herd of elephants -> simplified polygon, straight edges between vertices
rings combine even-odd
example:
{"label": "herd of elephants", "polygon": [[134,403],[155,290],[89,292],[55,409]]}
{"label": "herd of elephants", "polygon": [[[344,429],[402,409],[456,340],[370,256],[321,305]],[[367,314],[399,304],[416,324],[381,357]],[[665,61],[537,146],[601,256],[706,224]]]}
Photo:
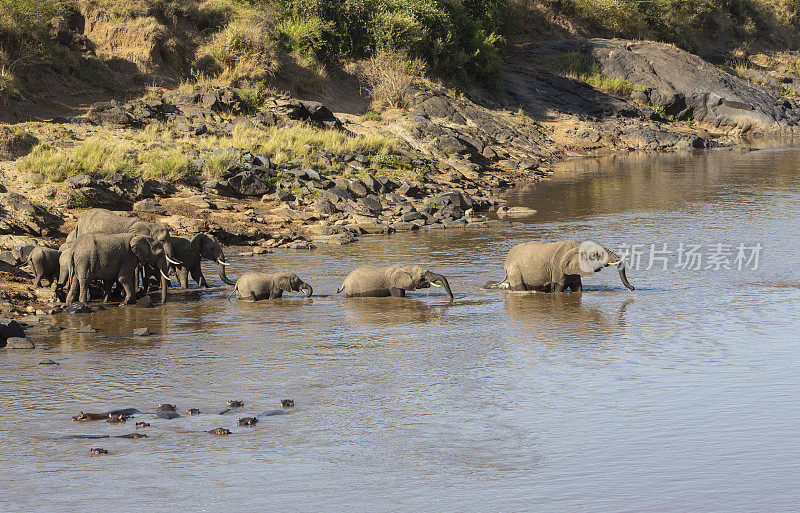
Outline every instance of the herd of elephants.
{"label": "herd of elephants", "polygon": [[[188,275],[201,287],[208,286],[200,268],[203,259],[217,262],[222,282],[235,287],[230,295],[236,294],[238,299],[257,300],[279,298],[283,292],[304,292],[308,298],[313,292],[312,287],[291,272],[246,272],[235,283],[226,276],[225,268],[228,264],[221,245],[213,235],[201,232],[190,239],[170,235],[168,227],[133,217],[124,217],[105,209],[94,208],[81,215],[75,227],[59,250],[38,246],[17,247],[21,259],[29,264],[37,288],[45,278],[50,282],[56,297],[65,301],[68,306],[77,301],[86,304],[90,298],[90,287],[98,284],[105,302],[118,295],[123,304],[134,302],[138,294],[147,293],[149,288],[160,282],[161,303],[165,302],[171,276],[175,276],[183,289],[188,288]],[[488,282],[486,288],[548,292],[582,291],[581,277],[592,274],[607,266],[617,266],[624,287],[634,290],[626,278],[624,259],[596,243],[567,241],[553,243],[527,242],[512,247],[505,262],[505,278],[500,282]],[[435,286],[442,286],[452,301],[453,295],[446,277],[417,265],[396,265],[381,267],[364,265],[350,272],[337,292],[345,292],[348,297],[404,297],[406,292]]]}

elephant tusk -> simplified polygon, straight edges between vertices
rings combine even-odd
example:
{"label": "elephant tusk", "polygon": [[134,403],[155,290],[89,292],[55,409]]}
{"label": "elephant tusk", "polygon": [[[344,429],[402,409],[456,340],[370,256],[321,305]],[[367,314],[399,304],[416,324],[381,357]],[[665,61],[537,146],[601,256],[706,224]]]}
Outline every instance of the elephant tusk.
{"label": "elephant tusk", "polygon": [[169,281],[170,279],[164,272],[160,270],[160,272],[163,278]]}
{"label": "elephant tusk", "polygon": [[226,262],[219,259],[217,259],[217,263],[223,266],[229,266],[230,264]]}
{"label": "elephant tusk", "polygon": [[429,283],[434,287],[442,287],[442,285],[438,283],[432,282]]}
{"label": "elephant tusk", "polygon": [[611,265],[618,266],[622,265],[624,261],[627,257],[627,255],[626,255],[622,257],[617,261],[607,263],[607,265]]}
{"label": "elephant tusk", "polygon": [[170,264],[182,266],[183,265],[181,262],[174,260],[173,261],[170,257],[166,257],[166,259]]}

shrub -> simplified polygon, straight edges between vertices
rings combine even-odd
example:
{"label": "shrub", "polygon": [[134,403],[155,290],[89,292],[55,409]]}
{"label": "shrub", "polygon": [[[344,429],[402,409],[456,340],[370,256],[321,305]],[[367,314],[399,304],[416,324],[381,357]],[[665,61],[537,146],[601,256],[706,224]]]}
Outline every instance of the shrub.
{"label": "shrub", "polygon": [[410,59],[405,52],[396,51],[379,50],[374,56],[361,65],[359,72],[360,78],[367,84],[373,103],[373,107],[379,109],[383,107],[406,107],[410,96],[413,92],[413,88],[415,77],[423,75],[424,65],[420,59]]}
{"label": "shrub", "polygon": [[78,174],[87,174],[97,178],[105,178],[117,172],[131,176],[134,171],[134,165],[127,157],[123,146],[93,141],[87,141],[73,148],[55,148],[45,144],[37,145],[29,155],[17,161],[17,166],[19,170],[35,173],[44,173],[50,181],[59,182]]}
{"label": "shrub", "polygon": [[50,181],[59,182],[80,172],[75,161],[70,159],[67,151],[57,148],[53,148],[44,144],[39,144],[28,155],[22,158],[17,161],[17,167],[19,170],[31,173],[44,173]]}

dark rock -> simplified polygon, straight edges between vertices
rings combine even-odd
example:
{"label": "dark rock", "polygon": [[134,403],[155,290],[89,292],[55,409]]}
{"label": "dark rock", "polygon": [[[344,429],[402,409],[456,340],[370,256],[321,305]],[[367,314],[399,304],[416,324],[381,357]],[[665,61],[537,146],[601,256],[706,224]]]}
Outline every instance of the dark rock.
{"label": "dark rock", "polygon": [[424,219],[424,217],[421,213],[417,212],[407,212],[402,215],[401,218],[403,222],[409,222],[420,219]]}
{"label": "dark rock", "polygon": [[380,200],[376,195],[370,195],[363,198],[357,199],[357,206],[364,210],[372,215],[379,215],[383,211],[383,207]]}
{"label": "dark rock", "polygon": [[349,190],[355,195],[359,197],[363,197],[370,193],[370,191],[362,181],[357,179],[355,180],[349,180]]}
{"label": "dark rock", "polygon": [[85,174],[80,174],[69,177],[64,181],[74,188],[86,187],[90,186],[94,183],[94,179],[90,176]]}
{"label": "dark rock", "polygon": [[67,312],[72,314],[83,313],[91,313],[93,310],[88,306],[80,302],[74,302],[66,308]]}
{"label": "dark rock", "polygon": [[203,135],[207,133],[208,131],[208,127],[204,124],[194,129],[194,135],[197,136]]}
{"label": "dark rock", "polygon": [[327,199],[323,198],[316,198],[314,205],[314,209],[321,214],[330,215],[335,213],[339,211],[332,202]]}
{"label": "dark rock", "polygon": [[45,359],[41,361],[40,360],[39,365],[59,365],[58,363],[51,359]]}
{"label": "dark rock", "polygon": [[154,306],[153,302],[150,296],[146,295],[136,301],[136,306],[139,308],[150,308]]}
{"label": "dark rock", "polygon": [[327,196],[333,203],[337,203],[341,201],[348,201],[353,199],[351,195],[345,190],[339,187],[334,187],[326,191]]}
{"label": "dark rock", "polygon": [[270,185],[266,182],[257,177],[251,171],[245,171],[230,178],[227,182],[229,187],[230,187],[238,194],[244,196],[262,196],[270,191]]}
{"label": "dark rock", "polygon": [[157,194],[165,197],[163,185],[158,180],[152,179],[144,179],[140,178],[136,183],[135,187],[135,195],[137,199],[143,199],[152,198]]}
{"label": "dark rock", "polygon": [[415,198],[420,196],[420,190],[417,185],[407,182],[402,182],[395,192],[402,195]]}
{"label": "dark rock", "polygon": [[141,337],[145,337],[150,335],[151,334],[148,328],[144,327],[145,328],[137,328],[133,330],[133,336]]}
{"label": "dark rock", "polygon": [[166,211],[163,205],[153,198],[149,198],[138,202],[134,204],[134,210],[141,212],[154,213],[163,213]]}
{"label": "dark rock", "polygon": [[18,322],[14,320],[10,320],[7,324],[0,323],[0,342],[2,342],[9,338],[25,338],[24,328]]}

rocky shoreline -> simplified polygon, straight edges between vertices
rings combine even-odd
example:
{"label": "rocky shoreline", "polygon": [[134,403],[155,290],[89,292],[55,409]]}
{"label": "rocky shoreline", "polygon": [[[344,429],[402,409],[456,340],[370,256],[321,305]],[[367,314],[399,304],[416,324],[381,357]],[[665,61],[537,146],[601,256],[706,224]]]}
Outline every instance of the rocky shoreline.
{"label": "rocky shoreline", "polygon": [[[34,289],[12,248],[32,244],[58,247],[84,209],[102,207],[166,224],[175,235],[209,232],[225,244],[249,247],[241,254],[261,254],[277,248],[312,249],[320,244],[349,244],[363,236],[413,230],[494,225],[499,219],[530,216],[535,210],[506,207],[503,192],[514,185],[547,179],[555,162],[573,157],[637,151],[682,151],[737,144],[748,138],[793,135],[800,119],[797,101],[749,82],[684,51],[660,43],[599,40],[565,41],[520,49],[506,75],[504,101],[465,95],[432,83],[418,83],[407,108],[385,111],[376,118],[330,108],[323,103],[279,95],[268,97],[255,106],[230,87],[197,84],[172,90],[159,89],[126,101],[97,102],[80,115],[0,127],[0,265],[0,317],[43,316],[60,310],[44,289]],[[636,86],[628,98],[600,91],[577,79],[555,73],[549,64],[566,56],[597,61],[604,75]],[[156,174],[162,155],[175,155],[182,165]],[[108,172],[105,160],[113,157],[120,172]]]}

